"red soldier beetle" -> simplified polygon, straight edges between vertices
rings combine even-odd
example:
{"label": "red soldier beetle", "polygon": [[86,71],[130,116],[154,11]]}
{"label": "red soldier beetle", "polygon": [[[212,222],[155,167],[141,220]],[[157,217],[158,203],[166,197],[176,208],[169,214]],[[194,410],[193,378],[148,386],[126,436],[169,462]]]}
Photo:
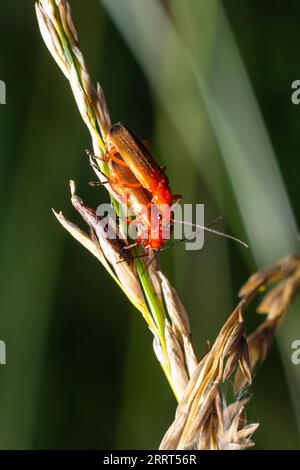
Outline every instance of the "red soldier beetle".
{"label": "red soldier beetle", "polygon": [[[169,239],[170,229],[171,212],[167,207],[162,215],[153,202],[152,194],[140,184],[128,166],[123,165],[118,162],[121,158],[119,155],[117,164],[115,159],[110,159],[108,163],[109,167],[109,177],[106,176],[106,181],[93,183],[93,185],[104,184],[109,184],[115,195],[120,202],[127,204],[134,211],[135,219],[131,223],[136,224],[140,224],[141,232],[135,242],[127,247],[130,248],[136,245],[142,244],[146,251],[152,250],[159,251],[162,245]],[[167,234],[166,238],[162,237]]]}
{"label": "red soldier beetle", "polygon": [[[139,237],[135,244],[142,243],[146,250],[152,249],[160,252],[162,245],[171,237],[165,238],[163,234],[170,233],[170,222],[176,222],[186,224],[211,232],[236,241],[247,247],[245,243],[236,238],[213,229],[188,222],[173,219],[172,204],[181,200],[181,195],[172,195],[168,178],[165,173],[165,168],[160,167],[151,155],[146,147],[135,135],[131,130],[121,123],[113,124],[105,139],[108,151],[105,157],[99,159],[108,162],[110,175],[106,182],[110,184],[115,193],[120,197],[126,199],[135,212],[137,223],[142,223],[145,227],[141,234],[145,236],[145,229],[148,233],[148,237]],[[156,225],[152,226],[153,222],[150,216],[152,206],[158,210]],[[153,238],[152,232],[157,233]]]}
{"label": "red soldier beetle", "polygon": [[[168,178],[165,173],[165,168],[160,167],[153,158],[145,146],[135,135],[131,130],[121,123],[118,123],[113,125],[106,137],[106,141],[108,149],[107,157],[124,166],[128,166],[142,186],[152,194],[152,204],[161,205],[165,204],[170,207],[174,202],[182,198],[178,195],[172,195]],[[121,160],[118,155],[122,156]]]}
{"label": "red soldier beetle", "polygon": [[[172,195],[168,179],[165,173],[165,168],[162,168],[158,165],[149,152],[146,145],[139,140],[131,130],[121,123],[114,124],[106,137],[106,142],[108,150],[107,157],[109,161],[116,163],[115,168],[115,172],[122,172],[117,166],[124,167],[128,167],[135,179],[130,198],[134,200],[132,206],[135,210],[140,205],[134,193],[139,182],[143,189],[151,194],[151,199],[148,204],[150,208],[155,209],[154,204],[158,210],[157,217],[154,217],[154,222],[157,226],[153,227],[153,222],[150,217],[150,210],[148,210],[148,226],[151,233],[156,232],[156,236],[149,238],[149,247],[158,250],[167,239],[163,239],[163,235],[170,233],[171,205],[176,201],[180,200],[182,196],[176,195]],[[156,223],[159,216],[161,222]]]}

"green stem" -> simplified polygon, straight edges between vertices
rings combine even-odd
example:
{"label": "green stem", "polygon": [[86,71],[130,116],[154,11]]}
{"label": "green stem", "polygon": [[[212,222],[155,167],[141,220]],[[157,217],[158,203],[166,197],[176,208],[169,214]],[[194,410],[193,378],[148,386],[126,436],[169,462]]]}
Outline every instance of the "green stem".
{"label": "green stem", "polygon": [[165,320],[166,316],[164,308],[161,302],[158,298],[156,294],[152,283],[149,278],[144,262],[139,258],[135,258],[135,262],[140,280],[142,286],[152,315],[165,345]]}

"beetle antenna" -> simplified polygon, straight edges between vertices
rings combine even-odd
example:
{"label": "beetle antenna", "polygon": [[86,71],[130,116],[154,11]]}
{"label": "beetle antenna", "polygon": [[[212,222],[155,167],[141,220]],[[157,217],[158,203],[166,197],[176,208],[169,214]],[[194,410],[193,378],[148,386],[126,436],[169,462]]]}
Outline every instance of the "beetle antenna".
{"label": "beetle antenna", "polygon": [[[177,245],[182,243],[186,241],[191,241],[187,238],[182,238],[184,239],[177,240],[168,245],[162,247],[157,251],[159,252],[164,251]],[[216,218],[206,227],[209,228],[219,222],[219,221],[224,217],[220,216]]]}
{"label": "beetle antenna", "polygon": [[207,226],[195,224],[187,221],[183,221],[174,219],[171,219],[173,222],[187,225],[198,228],[201,230],[204,230],[215,234],[221,236],[225,238],[231,239],[239,243],[247,248],[248,248],[248,245],[246,243],[239,239],[231,235],[216,230]]}

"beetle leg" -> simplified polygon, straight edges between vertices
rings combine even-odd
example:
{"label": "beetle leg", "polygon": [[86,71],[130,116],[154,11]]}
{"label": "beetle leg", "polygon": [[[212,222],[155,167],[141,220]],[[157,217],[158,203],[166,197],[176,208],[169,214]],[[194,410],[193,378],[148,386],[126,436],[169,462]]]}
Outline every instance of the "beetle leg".
{"label": "beetle leg", "polygon": [[112,160],[118,164],[122,166],[128,167],[127,163],[125,162],[121,156],[116,156],[119,155],[120,155],[116,150],[112,149],[106,154],[107,156],[107,158]]}
{"label": "beetle leg", "polygon": [[123,246],[121,250],[121,254],[124,251],[130,250],[132,248],[138,245],[139,243],[138,239],[137,241],[133,242],[132,244]]}
{"label": "beetle leg", "polygon": [[93,160],[99,160],[105,163],[107,163],[109,159],[104,156],[97,156],[90,151],[89,149],[85,149],[85,152],[89,158],[90,157]]}
{"label": "beetle leg", "polygon": [[112,183],[109,181],[90,181],[89,184],[89,186],[94,187],[102,186],[103,185]]}
{"label": "beetle leg", "polygon": [[105,156],[97,156],[90,151],[91,150],[86,149],[85,151],[87,155],[91,158],[96,160],[100,160],[102,162],[106,163],[110,160],[112,160],[122,166],[128,167],[127,163],[120,157],[116,156],[117,152],[115,150],[111,150],[106,153]]}
{"label": "beetle leg", "polygon": [[142,186],[139,184],[129,184],[116,182],[110,179],[108,179],[106,175],[105,175],[107,179],[106,181],[91,181],[90,180],[89,185],[94,187],[103,185],[108,184],[113,185],[118,187],[133,188],[139,188]]}
{"label": "beetle leg", "polygon": [[142,184],[140,183],[118,183],[120,186],[128,188],[137,189],[142,187]]}
{"label": "beetle leg", "polygon": [[106,178],[106,179],[107,180],[103,181],[90,182],[90,186],[100,186],[106,184],[110,184],[115,186],[118,187],[132,188],[133,189],[142,187],[141,183],[122,183],[118,181],[115,181],[111,179],[104,173],[99,169],[97,167],[97,170],[100,174]]}

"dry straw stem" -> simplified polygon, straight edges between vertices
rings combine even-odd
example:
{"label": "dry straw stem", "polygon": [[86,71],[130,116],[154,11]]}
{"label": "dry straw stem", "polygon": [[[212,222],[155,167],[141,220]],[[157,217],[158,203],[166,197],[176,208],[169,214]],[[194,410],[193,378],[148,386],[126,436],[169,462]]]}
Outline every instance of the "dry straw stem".
{"label": "dry straw stem", "polygon": [[[159,272],[157,263],[147,261],[146,265],[141,258],[123,260],[122,243],[107,239],[99,218],[93,210],[85,206],[81,199],[75,193],[75,183],[71,182],[71,200],[74,207],[80,214],[89,227],[91,235],[85,233],[62,215],[54,212],[57,218],[66,230],[99,260],[133,304],[142,314],[154,336],[154,350],[178,401],[180,399],[190,378],[190,374],[195,368],[197,363],[186,313],[175,291],[167,280]],[[71,88],[80,113],[91,134],[94,153],[99,156],[106,154],[105,138],[111,126],[111,121],[103,92],[99,84],[95,88],[92,82],[79,46],[78,35],[72,18],[70,4],[65,0],[38,0],[35,6],[41,34],[51,54],[70,83]],[[103,181],[103,173],[108,174],[107,164],[97,159],[98,168],[93,164],[93,168],[98,178]],[[113,205],[118,209],[118,202],[110,185],[104,185],[110,193]]]}
{"label": "dry straw stem", "polygon": [[[273,338],[277,330],[284,318],[288,308],[293,299],[300,289],[300,256],[293,256],[283,259],[274,266],[252,275],[240,291],[239,296],[255,297],[259,292],[266,290],[268,286],[277,282],[277,285],[267,292],[257,309],[257,313],[266,315],[266,319],[262,323],[253,333],[248,336],[247,341],[248,346],[251,370],[254,370],[255,366],[264,361]],[[237,374],[235,378],[235,389],[238,391],[244,387],[245,383],[241,375]]]}
{"label": "dry straw stem", "polygon": [[[249,279],[240,291],[241,300],[226,322],[210,350],[200,362],[191,379],[176,412],[175,420],[166,434],[161,444],[160,448],[164,450],[175,449],[229,449],[234,450],[248,448],[253,445],[251,437],[258,424],[247,424],[244,407],[249,399],[237,401],[227,406],[222,391],[222,384],[230,378],[235,371],[234,390],[235,396],[239,397],[246,384],[251,383],[251,376],[256,365],[265,359],[272,340],[276,331],[284,317],[290,303],[300,288],[300,257],[295,256],[284,259],[272,267],[254,274]],[[257,309],[258,314],[266,314],[266,318],[258,328],[246,338],[243,314],[250,303],[260,292],[277,282],[275,286],[267,292]]]}

